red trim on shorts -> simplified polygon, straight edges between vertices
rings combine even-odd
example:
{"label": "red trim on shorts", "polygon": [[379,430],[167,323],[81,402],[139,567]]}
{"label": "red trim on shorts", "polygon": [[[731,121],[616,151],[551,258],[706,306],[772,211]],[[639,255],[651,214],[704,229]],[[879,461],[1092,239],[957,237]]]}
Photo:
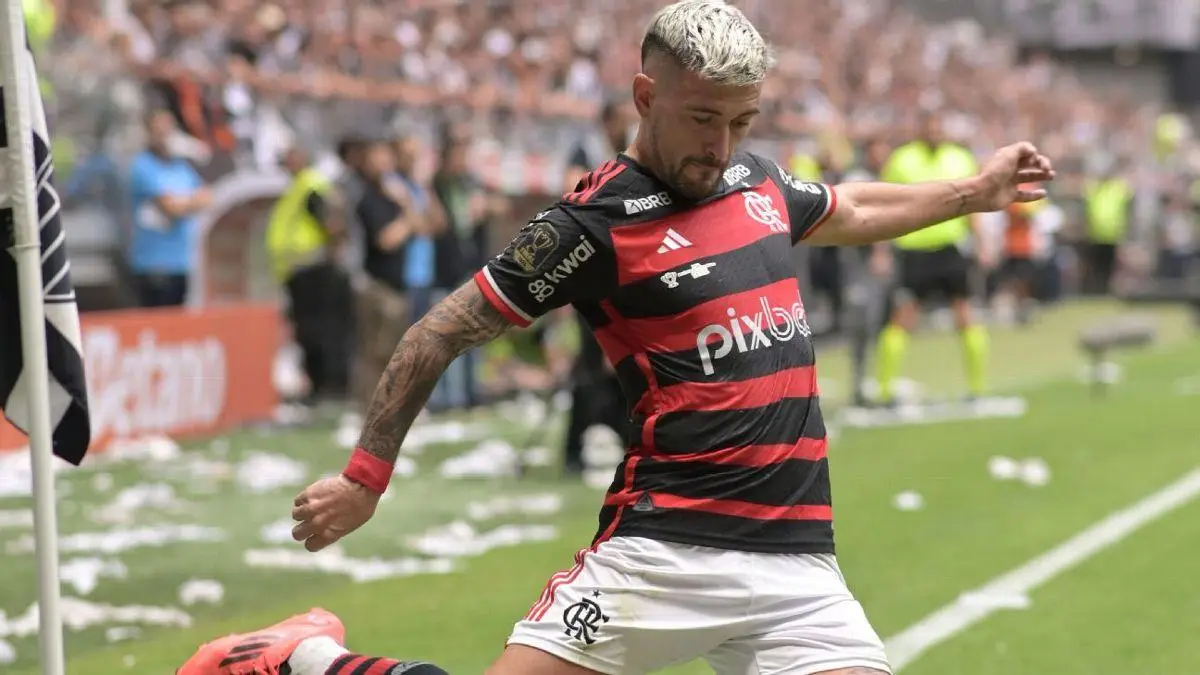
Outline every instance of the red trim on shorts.
{"label": "red trim on shorts", "polygon": [[574,582],[582,572],[587,555],[593,551],[590,549],[583,549],[576,553],[576,563],[570,570],[554,575],[544,590],[542,598],[531,609],[526,619],[532,621],[540,621],[554,603],[555,595],[559,587]]}

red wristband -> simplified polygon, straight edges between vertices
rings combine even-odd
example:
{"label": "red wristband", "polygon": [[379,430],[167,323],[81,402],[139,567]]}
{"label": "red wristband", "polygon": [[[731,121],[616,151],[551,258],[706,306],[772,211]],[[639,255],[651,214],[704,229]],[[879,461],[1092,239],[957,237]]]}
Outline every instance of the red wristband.
{"label": "red wristband", "polygon": [[389,484],[394,468],[389,462],[373,455],[360,448],[356,448],[342,474],[348,479],[363,486],[372,492],[381,495],[385,492]]}

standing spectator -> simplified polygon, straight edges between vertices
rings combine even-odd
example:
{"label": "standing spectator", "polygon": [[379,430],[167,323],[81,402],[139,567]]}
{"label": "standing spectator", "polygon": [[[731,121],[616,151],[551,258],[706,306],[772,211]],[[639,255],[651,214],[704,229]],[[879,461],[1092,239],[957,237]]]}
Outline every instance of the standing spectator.
{"label": "standing spectator", "polygon": [[[490,224],[504,213],[503,199],[489,197],[477,178],[471,173],[467,155],[469,146],[465,139],[447,135],[441,148],[439,166],[433,180],[433,190],[445,214],[447,227],[435,240],[434,272],[435,302],[461,284],[486,262],[486,233]],[[451,364],[440,385],[445,389],[445,403],[452,408],[469,408],[479,404],[476,377],[476,352],[468,351]]]}
{"label": "standing spectator", "polygon": [[140,304],[144,307],[178,306],[184,304],[188,291],[188,276],[194,266],[196,216],[211,202],[211,194],[193,167],[174,153],[170,141],[177,131],[173,115],[168,111],[160,109],[148,113],[146,120],[148,147],[133,159],[130,175],[133,228],[129,261]]}
{"label": "standing spectator", "polygon": [[289,316],[292,322],[295,339],[302,351],[304,369],[310,383],[309,403],[340,400],[348,393],[349,379],[353,297],[348,278],[336,261],[336,249],[344,234],[344,227],[330,181],[312,166],[309,156],[297,147],[285,152],[282,165],[292,177],[291,184],[276,204],[268,221],[267,246],[277,278],[284,284],[289,300]]}
{"label": "standing spectator", "polygon": [[[406,245],[405,282],[409,301],[410,323],[416,323],[439,299],[435,295],[436,254],[434,236],[442,231],[445,224],[445,213],[440,202],[436,199],[431,187],[417,175],[417,164],[422,148],[416,137],[407,134],[392,142],[396,171],[391,180],[396,182],[396,190],[407,194],[413,215],[421,221],[421,225]],[[444,385],[440,383],[429,399],[429,409],[442,410],[448,408],[447,393]]]}
{"label": "standing spectator", "polygon": [[1097,180],[1086,180],[1083,191],[1087,225],[1086,232],[1084,294],[1103,295],[1108,293],[1118,266],[1118,250],[1126,238],[1133,213],[1134,191],[1129,181],[1124,177],[1128,172],[1114,162]]}
{"label": "standing spectator", "polygon": [[[567,476],[577,476],[583,473],[583,439],[585,431],[593,425],[607,425],[624,439],[628,439],[629,427],[625,398],[616,374],[584,318],[576,312],[574,317],[579,338],[579,349],[570,372],[572,402],[564,442],[563,470]],[[602,163],[605,158],[611,158],[624,151],[629,143],[630,110],[625,102],[611,102],[604,106],[601,113],[601,122],[606,146],[603,153],[589,153],[585,144],[580,144],[570,156],[565,191],[570,192],[583,177]]]}
{"label": "standing spectator", "polygon": [[1159,236],[1158,275],[1165,280],[1178,281],[1188,278],[1191,267],[1200,247],[1200,220],[1190,204],[1186,190],[1176,188],[1168,192],[1164,197],[1164,211]]}
{"label": "standing spectator", "polygon": [[391,148],[386,143],[371,143],[365,151],[363,158],[363,192],[356,208],[356,218],[363,231],[365,284],[358,305],[358,364],[355,375],[357,399],[365,405],[370,399],[378,380],[411,319],[410,302],[407,296],[407,249],[412,235],[423,232],[424,223],[413,207],[411,197],[394,178],[395,162]]}

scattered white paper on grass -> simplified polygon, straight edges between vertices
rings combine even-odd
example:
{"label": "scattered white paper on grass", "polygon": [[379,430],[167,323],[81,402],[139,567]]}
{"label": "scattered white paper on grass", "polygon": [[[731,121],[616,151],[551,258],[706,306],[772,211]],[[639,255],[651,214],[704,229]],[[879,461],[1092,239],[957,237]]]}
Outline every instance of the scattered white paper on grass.
{"label": "scattered white paper on grass", "polygon": [[456,521],[447,525],[433,528],[408,540],[408,547],[425,555],[449,558],[477,556],[496,548],[516,546],[528,542],[550,541],[558,537],[558,529],[548,525],[505,525],[486,532],[478,532],[466,522]]}
{"label": "scattered white paper on grass", "polygon": [[176,497],[174,489],[165,483],[145,483],[132,486],[121,491],[108,503],[95,509],[88,516],[93,522],[105,524],[131,524],[148,509],[158,509],[178,512],[183,509],[184,503]]}
{"label": "scattered white paper on grass", "polygon": [[612,468],[586,468],[583,473],[583,481],[586,486],[593,489],[602,490],[609,488],[613,482],[614,476],[614,472]]}
{"label": "scattered white paper on grass", "polygon": [[219,581],[202,579],[191,579],[180,586],[178,593],[180,602],[185,606],[189,606],[200,603],[213,604],[219,604],[223,599],[225,592],[224,586]]}
{"label": "scattered white paper on grass", "polygon": [[[189,628],[192,624],[191,616],[177,608],[133,605],[119,606],[92,602],[71,596],[65,596],[59,601],[64,627],[76,631],[103,625],[126,625],[133,624],[179,628]],[[10,619],[0,611],[0,638],[14,637],[21,638],[37,635],[39,624],[38,606],[35,602],[22,614]]]}
{"label": "scattered white paper on grass", "polygon": [[287,456],[259,451],[253,451],[237,466],[236,473],[237,482],[243,489],[256,494],[270,492],[283,488],[296,487],[304,483],[309,472],[306,465]]}
{"label": "scattered white paper on grass", "polygon": [[554,454],[550,449],[543,446],[537,446],[526,449],[522,456],[523,461],[526,466],[535,467],[545,467],[553,465],[554,461]]}
{"label": "scattered white paper on grass", "polygon": [[399,456],[396,460],[393,471],[394,476],[409,478],[416,476],[418,472],[418,464],[411,457]]}
{"label": "scattered white paper on grass", "polygon": [[[82,532],[59,537],[59,548],[61,553],[94,553],[115,554],[136,548],[157,547],[178,543],[205,543],[222,541],[226,535],[218,528],[195,525],[162,525],[129,529],[117,529],[104,532]],[[33,536],[27,534],[9,543],[6,549],[9,554],[33,553],[36,541]]]}
{"label": "scattered white paper on grass", "polygon": [[443,461],[439,468],[439,472],[443,477],[453,479],[478,478],[488,478],[514,476],[518,471],[519,457],[512,445],[504,441],[494,439],[485,441],[466,453],[449,458]]}
{"label": "scattered white paper on grass", "polygon": [[988,462],[988,468],[989,472],[994,479],[1003,481],[1016,479],[1021,472],[1021,465],[1017,460],[1004,456],[992,456]]}
{"label": "scattered white paper on grass", "polygon": [[556,513],[562,509],[563,503],[562,495],[555,493],[540,493],[526,495],[498,496],[485,501],[477,501],[468,503],[467,508],[468,515],[472,520],[481,521],[512,515],[548,515]]}
{"label": "scattered white paper on grass", "polygon": [[91,484],[93,490],[98,493],[105,493],[109,491],[113,488],[114,482],[112,475],[108,473],[98,473],[92,477]]}
{"label": "scattered white paper on grass", "polygon": [[131,461],[167,462],[179,458],[182,452],[179,444],[169,437],[152,435],[129,439],[120,439],[113,442],[101,457],[106,461],[118,462]]}
{"label": "scattered white paper on grass", "polygon": [[106,641],[110,643],[121,642],[138,638],[141,634],[141,629],[135,626],[116,626],[106,629],[105,634]]}
{"label": "scattered white paper on grass", "polygon": [[243,559],[247,566],[270,569],[285,569],[320,572],[347,576],[356,582],[365,582],[388,578],[429,574],[444,574],[454,571],[454,561],[447,559],[426,559],[411,557],[387,560],[376,557],[370,558],[348,558],[339,546],[335,545],[315,553],[310,553],[300,548],[251,549],[244,552]]}
{"label": "scattered white paper on grass", "polygon": [[33,514],[31,509],[0,509],[0,529],[21,529],[33,527]]}
{"label": "scattered white paper on grass", "polygon": [[903,511],[913,511],[920,510],[924,505],[923,497],[919,493],[909,490],[900,493],[895,496],[893,502],[896,509]]}
{"label": "scattered white paper on grass", "polygon": [[1024,460],[1021,465],[1020,472],[1020,478],[1026,484],[1033,487],[1041,487],[1049,483],[1050,479],[1050,470],[1048,465],[1043,459],[1034,457]]}
{"label": "scattered white paper on grass", "polygon": [[[28,497],[32,495],[32,476],[29,451],[27,447],[16,451],[0,453],[0,499],[14,497]],[[57,461],[50,463],[56,475],[65,464]]]}
{"label": "scattered white paper on grass", "polygon": [[265,543],[274,544],[283,544],[294,541],[292,537],[292,529],[298,523],[290,519],[281,519],[264,526],[260,530],[260,537]]}
{"label": "scattered white paper on grass", "polygon": [[113,559],[103,559],[91,557],[71,559],[60,564],[60,574],[61,582],[74,588],[77,593],[84,596],[89,595],[97,588],[101,577],[116,579],[126,579],[128,575],[128,568],[121,561]]}

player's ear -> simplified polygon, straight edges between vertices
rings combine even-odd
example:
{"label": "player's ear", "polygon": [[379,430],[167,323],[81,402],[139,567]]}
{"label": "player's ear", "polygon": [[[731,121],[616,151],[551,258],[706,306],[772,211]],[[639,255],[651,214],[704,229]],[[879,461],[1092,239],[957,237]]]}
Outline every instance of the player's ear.
{"label": "player's ear", "polygon": [[644,73],[639,73],[634,78],[632,85],[633,100],[639,115],[644,118],[649,114],[649,110],[655,94],[655,80]]}

